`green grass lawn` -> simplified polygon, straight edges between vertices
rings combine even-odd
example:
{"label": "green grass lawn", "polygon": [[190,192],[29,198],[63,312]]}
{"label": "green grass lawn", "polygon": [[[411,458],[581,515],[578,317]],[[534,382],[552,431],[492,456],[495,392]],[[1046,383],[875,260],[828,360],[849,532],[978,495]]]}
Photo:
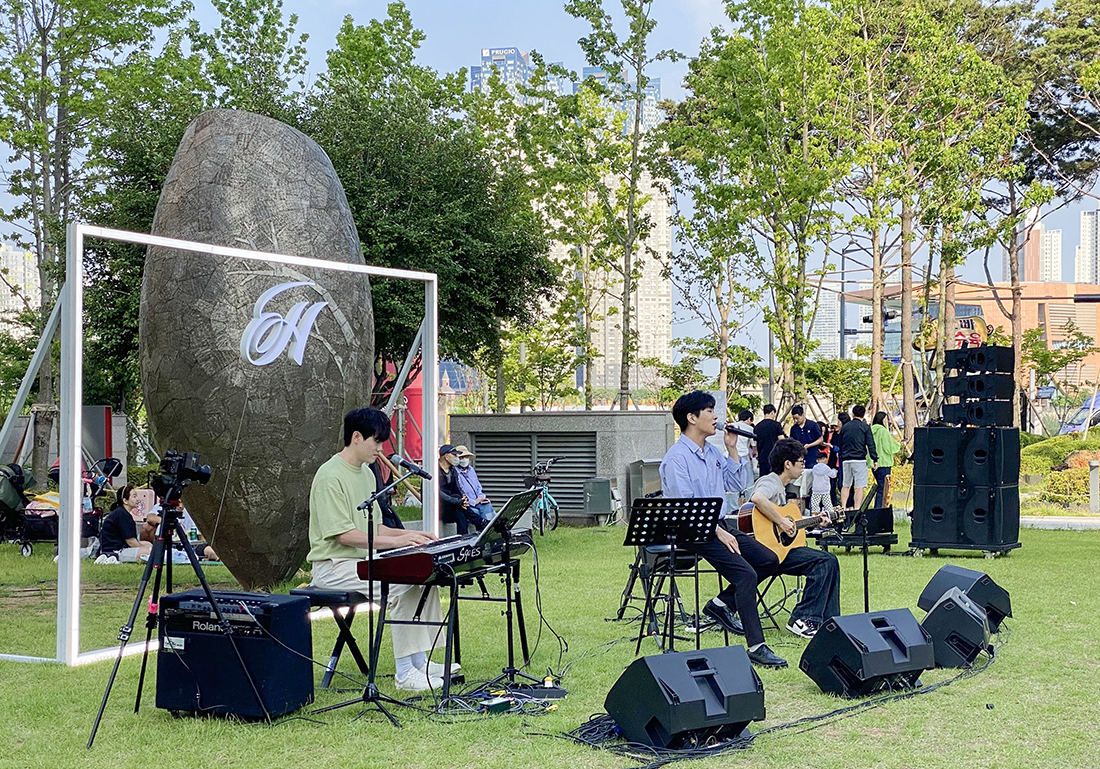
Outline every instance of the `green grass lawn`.
{"label": "green grass lawn", "polygon": [[[446,722],[408,710],[398,713],[406,728],[396,730],[374,712],[355,722],[360,709],[352,707],[319,716],[317,722],[289,719],[270,727],[210,719],[176,718],[152,707],[156,674],[147,680],[141,712],[132,712],[140,658],[125,659],[93,751],[84,747],[111,668],[108,662],[71,669],[56,665],[0,662],[0,767],[403,767],[622,767],[631,761],[544,735],[566,732],[602,710],[607,691],[633,657],[633,643],[606,644],[629,634],[634,626],[604,621],[616,611],[631,554],[621,545],[624,529],[561,529],[538,541],[544,616],[570,643],[563,661],[574,661],[562,684],[572,692],[553,712],[541,717],[505,715]],[[939,567],[950,562],[986,571],[1012,594],[1011,637],[989,670],[926,695],[873,708],[810,730],[790,729],[761,737],[750,751],[689,764],[702,767],[727,766],[838,769],[857,767],[1060,767],[1100,767],[1100,655],[1096,651],[1100,628],[1094,580],[1100,566],[1100,533],[1024,530],[1021,549],[991,561],[967,552],[920,558],[870,556],[871,609],[913,607],[922,588]],[[0,651],[53,656],[56,570],[47,546],[24,560],[12,545],[0,545]],[[769,719],[754,729],[829,711],[849,703],[823,694],[796,666],[806,642],[783,631],[768,631],[768,643],[792,664],[786,671],[762,671]],[[82,650],[109,646],[130,609],[141,567],[85,565]],[[470,678],[491,678],[505,663],[504,627],[499,605],[463,603],[463,665]],[[862,611],[862,558],[840,551],[843,611]],[[560,670],[557,642],[543,629],[531,671]],[[524,597],[532,640],[538,633],[530,555],[524,565]],[[335,633],[331,620],[313,624],[315,657],[326,661]],[[234,586],[226,570],[213,566],[208,573],[216,588]],[[318,705],[334,703],[353,695],[319,691]],[[392,651],[387,639],[379,671],[392,675]],[[953,672],[931,671],[921,678],[926,684],[952,677]],[[354,662],[346,654],[340,670],[355,674]],[[719,633],[706,633],[706,646],[723,643]],[[392,693],[392,677],[384,677],[381,689]],[[653,641],[645,641],[642,652],[653,653]],[[904,548],[909,531],[902,529],[898,536]]]}

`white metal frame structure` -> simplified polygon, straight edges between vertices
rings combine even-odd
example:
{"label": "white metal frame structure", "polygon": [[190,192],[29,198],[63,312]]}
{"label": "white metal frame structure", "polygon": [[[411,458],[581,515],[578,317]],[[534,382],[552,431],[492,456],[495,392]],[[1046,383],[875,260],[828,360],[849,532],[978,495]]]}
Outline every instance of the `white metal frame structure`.
{"label": "white metal frame structure", "polygon": [[[29,662],[58,662],[72,666],[103,660],[117,655],[116,647],[80,653],[80,560],[79,555],[82,503],[82,489],[80,480],[83,392],[83,250],[86,237],[167,248],[239,259],[417,281],[424,284],[425,312],[421,332],[423,397],[424,457],[435,457],[438,451],[438,280],[434,273],[376,267],[212,245],[71,222],[67,227],[66,280],[61,317],[61,355],[60,496],[59,557],[56,655],[55,659],[0,653],[0,659]],[[424,480],[423,528],[438,534],[440,529],[436,505],[436,482]],[[144,642],[127,645],[128,655],[145,651]]]}

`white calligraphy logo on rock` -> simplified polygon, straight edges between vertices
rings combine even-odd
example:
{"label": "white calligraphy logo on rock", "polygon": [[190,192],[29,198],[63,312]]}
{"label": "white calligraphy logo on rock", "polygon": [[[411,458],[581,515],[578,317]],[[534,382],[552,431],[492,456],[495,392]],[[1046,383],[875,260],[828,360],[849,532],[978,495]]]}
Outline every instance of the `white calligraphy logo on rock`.
{"label": "white calligraphy logo on rock", "polygon": [[306,342],[316,319],[323,308],[327,306],[328,302],[300,302],[293,305],[284,317],[276,312],[263,310],[267,303],[275,296],[289,289],[302,286],[315,286],[313,282],[292,282],[278,285],[264,292],[256,301],[252,318],[241,337],[240,350],[242,358],[257,366],[267,365],[278,359],[289,346],[288,356],[299,365],[302,364]]}

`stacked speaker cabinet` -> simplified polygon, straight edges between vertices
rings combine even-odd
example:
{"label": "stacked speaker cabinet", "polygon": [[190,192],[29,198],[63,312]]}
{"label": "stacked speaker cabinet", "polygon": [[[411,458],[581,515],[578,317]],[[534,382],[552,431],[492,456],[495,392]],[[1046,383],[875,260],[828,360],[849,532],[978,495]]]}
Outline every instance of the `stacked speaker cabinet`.
{"label": "stacked speaker cabinet", "polygon": [[1018,547],[1020,446],[1018,429],[1011,427],[1014,357],[1011,348],[979,347],[948,351],[944,366],[957,372],[944,380],[944,396],[960,400],[943,406],[943,420],[956,426],[925,426],[915,429],[913,458],[914,468],[912,548],[935,550],[942,548],[1004,552]]}

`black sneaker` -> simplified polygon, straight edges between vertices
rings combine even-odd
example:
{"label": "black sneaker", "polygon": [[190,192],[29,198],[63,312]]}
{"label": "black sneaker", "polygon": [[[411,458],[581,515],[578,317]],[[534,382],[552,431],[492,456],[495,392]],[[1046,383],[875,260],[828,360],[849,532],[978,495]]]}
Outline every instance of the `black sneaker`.
{"label": "black sneaker", "polygon": [[730,632],[741,635],[746,635],[741,622],[734,612],[727,606],[717,604],[712,599],[704,606],[703,613],[712,619],[721,627]]}
{"label": "black sneaker", "polygon": [[769,668],[786,668],[788,665],[787,661],[777,655],[765,644],[753,651],[748,651],[748,657],[753,664]]}
{"label": "black sneaker", "polygon": [[786,625],[786,629],[790,632],[803,638],[809,639],[813,638],[819,628],[818,623],[811,619],[807,618],[801,618],[797,619],[793,619]]}

